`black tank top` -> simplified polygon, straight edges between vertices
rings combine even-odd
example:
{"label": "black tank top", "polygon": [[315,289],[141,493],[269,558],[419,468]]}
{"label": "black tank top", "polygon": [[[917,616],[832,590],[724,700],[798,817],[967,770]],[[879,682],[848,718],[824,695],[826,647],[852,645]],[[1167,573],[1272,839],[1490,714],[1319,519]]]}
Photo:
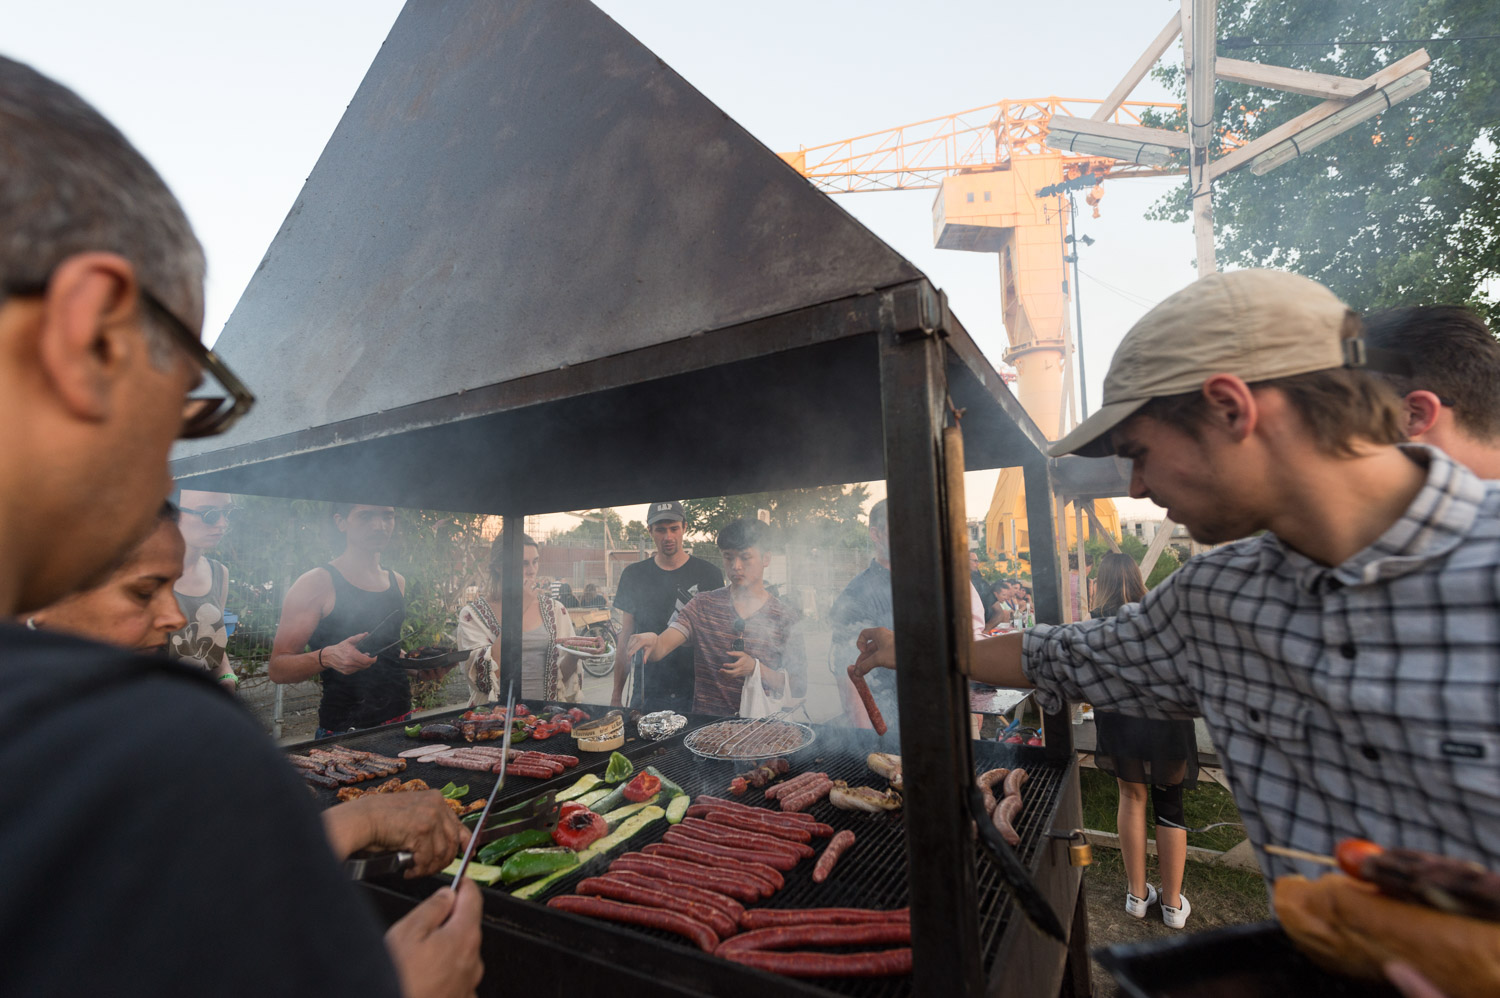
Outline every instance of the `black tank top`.
{"label": "black tank top", "polygon": [[[347,676],[330,668],[321,671],[323,688],[318,717],[320,727],[332,731],[371,727],[400,716],[411,709],[410,688],[407,672],[398,665],[393,649],[368,668]],[[336,602],[331,612],[319,622],[309,641],[309,648],[314,650],[334,645],[356,634],[373,631],[393,611],[400,610],[404,621],[406,603],[400,588],[387,569],[388,588],[377,593],[352,585],[333,564],[322,566],[331,574]],[[399,634],[400,624],[381,629],[392,640]]]}

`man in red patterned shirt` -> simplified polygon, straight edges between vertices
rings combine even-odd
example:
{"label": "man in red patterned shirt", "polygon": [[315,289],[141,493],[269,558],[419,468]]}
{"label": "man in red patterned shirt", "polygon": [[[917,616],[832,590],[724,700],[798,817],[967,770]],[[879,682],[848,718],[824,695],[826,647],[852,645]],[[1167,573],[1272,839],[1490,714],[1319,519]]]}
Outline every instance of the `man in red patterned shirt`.
{"label": "man in red patterned shirt", "polygon": [[805,654],[798,626],[801,614],[765,590],[764,573],[770,558],[766,552],[768,528],[758,520],[742,519],[727,525],[717,538],[729,586],[697,595],[674,616],[662,634],[642,633],[633,636],[627,654],[646,648],[646,661],[661,658],[690,641],[694,651],[694,713],[727,716],[739,715],[747,678],[756,675],[767,698],[774,701],[805,696],[806,686]]}

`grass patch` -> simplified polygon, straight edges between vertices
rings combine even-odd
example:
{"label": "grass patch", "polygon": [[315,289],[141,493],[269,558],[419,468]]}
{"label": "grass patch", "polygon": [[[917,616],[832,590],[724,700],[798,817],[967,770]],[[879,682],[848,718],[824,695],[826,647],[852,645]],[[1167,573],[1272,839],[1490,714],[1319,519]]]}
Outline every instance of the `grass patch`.
{"label": "grass patch", "polygon": [[[1080,768],[1084,827],[1113,832],[1117,831],[1118,788],[1115,778],[1104,772],[1091,768]],[[1217,783],[1202,779],[1197,788],[1184,794],[1185,823],[1191,827],[1199,827],[1218,822],[1240,822],[1240,815],[1229,792]],[[1242,829],[1231,826],[1188,835],[1188,845],[1224,852],[1246,838]],[[1154,837],[1154,817],[1148,803],[1148,833]]]}

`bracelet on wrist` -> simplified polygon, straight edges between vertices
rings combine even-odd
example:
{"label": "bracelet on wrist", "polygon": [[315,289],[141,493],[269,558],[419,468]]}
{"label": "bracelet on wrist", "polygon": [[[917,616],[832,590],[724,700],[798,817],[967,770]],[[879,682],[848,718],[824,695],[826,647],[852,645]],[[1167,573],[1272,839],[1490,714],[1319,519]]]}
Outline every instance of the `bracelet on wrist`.
{"label": "bracelet on wrist", "polygon": [[228,680],[237,683],[237,675],[231,671],[217,677],[219,681]]}

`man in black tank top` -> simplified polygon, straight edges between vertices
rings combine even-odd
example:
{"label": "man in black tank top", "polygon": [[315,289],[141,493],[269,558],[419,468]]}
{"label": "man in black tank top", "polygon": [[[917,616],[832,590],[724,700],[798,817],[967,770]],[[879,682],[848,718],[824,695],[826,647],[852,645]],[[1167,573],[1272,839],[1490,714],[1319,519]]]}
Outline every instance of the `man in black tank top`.
{"label": "man in black tank top", "polygon": [[381,568],[380,557],[393,536],[395,517],[393,506],[337,505],[333,522],[346,539],[345,551],[328,564],[308,571],[288,590],[267,671],[273,682],[294,684],[322,674],[323,690],[319,711],[319,736],[408,719],[412,710],[408,674],[398,663],[399,646],[370,656],[356,646],[369,635],[366,647],[391,645],[398,640],[405,615],[404,579],[398,572]]}

